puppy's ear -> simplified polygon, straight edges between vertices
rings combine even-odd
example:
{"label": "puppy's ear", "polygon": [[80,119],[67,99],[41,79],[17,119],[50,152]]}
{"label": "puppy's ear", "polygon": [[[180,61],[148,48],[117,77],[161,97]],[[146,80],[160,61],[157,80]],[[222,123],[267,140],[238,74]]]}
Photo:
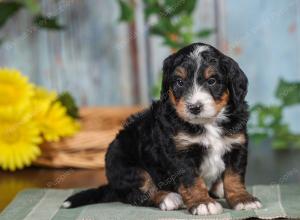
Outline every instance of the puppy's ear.
{"label": "puppy's ear", "polygon": [[161,91],[161,95],[160,99],[162,100],[166,100],[168,97],[168,93],[171,73],[172,73],[174,65],[174,62],[175,54],[172,54],[165,59],[163,63],[163,73],[162,82]]}
{"label": "puppy's ear", "polygon": [[237,109],[239,105],[244,102],[247,92],[248,84],[248,80],[246,76],[239,66],[232,58],[225,56],[225,57],[222,61],[222,65],[227,74],[227,80],[229,92],[231,100],[235,107]]}

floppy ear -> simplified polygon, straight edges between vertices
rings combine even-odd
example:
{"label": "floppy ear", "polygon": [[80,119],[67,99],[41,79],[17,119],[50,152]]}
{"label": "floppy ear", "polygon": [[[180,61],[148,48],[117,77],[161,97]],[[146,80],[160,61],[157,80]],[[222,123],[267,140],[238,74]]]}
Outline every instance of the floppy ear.
{"label": "floppy ear", "polygon": [[173,66],[175,54],[172,54],[165,59],[163,63],[163,73],[162,82],[161,91],[161,95],[160,99],[162,100],[166,100],[168,98],[168,94],[170,79],[169,81]]}
{"label": "floppy ear", "polygon": [[232,59],[226,56],[223,60],[223,66],[227,74],[227,80],[230,97],[231,100],[235,107],[237,109],[239,105],[244,102],[246,94],[247,94],[248,80],[246,76],[237,63]]}

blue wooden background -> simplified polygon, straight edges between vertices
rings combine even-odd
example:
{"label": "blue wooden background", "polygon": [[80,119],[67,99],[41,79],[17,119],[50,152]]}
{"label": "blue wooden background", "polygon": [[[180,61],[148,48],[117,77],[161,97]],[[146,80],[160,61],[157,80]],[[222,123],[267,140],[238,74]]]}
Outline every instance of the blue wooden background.
{"label": "blue wooden background", "polygon": [[[141,34],[129,33],[126,24],[120,25],[117,20],[119,13],[116,1],[104,0],[94,0],[84,1],[76,0],[62,1],[64,4],[43,0],[43,8],[46,14],[57,15],[67,27],[65,31],[57,32],[38,30],[32,27],[28,15],[23,11],[9,21],[1,31],[0,36],[6,38],[0,49],[0,65],[17,68],[29,76],[32,81],[48,88],[60,91],[68,90],[73,94],[80,105],[129,105],[134,103],[133,92],[131,57],[129,51],[129,44],[130,38],[144,37],[149,39],[151,55],[147,60],[149,69],[147,73],[140,71],[141,75],[150,73],[152,81],[143,82],[150,89],[158,79],[162,61],[171,51],[161,45],[161,40],[157,37],[149,37],[145,31]],[[277,83],[280,77],[290,81],[300,80],[300,1],[294,0],[253,0],[249,1],[227,0],[200,0],[195,11],[195,28],[206,27],[216,28],[216,33],[203,41],[214,45],[237,60],[247,75],[250,83],[248,99],[251,104],[258,102],[275,103],[274,92]],[[286,112],[286,120],[290,122],[294,130],[300,129],[298,121],[292,120],[299,117],[300,107],[294,107]]]}
{"label": "blue wooden background", "polygon": [[[291,81],[300,81],[300,1],[294,0],[258,0],[244,1],[226,0],[224,6],[224,18],[221,24],[226,27],[222,34],[221,44],[224,51],[237,60],[249,78],[249,93],[247,98],[251,104],[258,102],[269,104],[276,103],[277,101],[274,96],[276,86],[280,78]],[[300,131],[299,120],[294,120],[299,118],[300,111],[300,107],[295,106],[288,109],[285,113],[285,120],[290,123],[292,130],[296,131]]]}
{"label": "blue wooden background", "polygon": [[127,49],[128,45],[127,34],[125,25],[118,25],[117,19],[119,15],[118,6],[115,1],[101,0],[91,0],[87,1],[75,0],[51,1],[43,0],[43,10],[45,15],[57,15],[60,19],[61,23],[66,25],[66,30],[62,31],[51,31],[39,30],[32,26],[30,21],[30,17],[24,10],[6,24],[0,35],[5,40],[0,49],[0,65],[20,69],[23,73],[28,75],[32,81],[48,88],[60,91],[68,90],[73,94],[80,105],[125,105],[131,104],[131,83],[129,70],[130,66]]}

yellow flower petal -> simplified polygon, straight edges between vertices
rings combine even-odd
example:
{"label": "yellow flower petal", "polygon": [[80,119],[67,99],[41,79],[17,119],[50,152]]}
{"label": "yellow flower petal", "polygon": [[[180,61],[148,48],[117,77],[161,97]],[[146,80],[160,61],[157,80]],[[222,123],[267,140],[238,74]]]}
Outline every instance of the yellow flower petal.
{"label": "yellow flower petal", "polygon": [[57,95],[55,92],[49,91],[41,87],[35,87],[34,90],[34,94],[31,100],[31,104],[30,104],[33,117],[35,119],[38,121],[45,117],[45,115],[48,111],[52,103],[57,99]]}
{"label": "yellow flower petal", "polygon": [[31,96],[32,98],[33,92],[33,87],[28,81],[27,77],[20,75],[22,74],[18,71],[13,69],[4,68],[0,68],[0,112],[10,110],[23,109],[28,106]]}
{"label": "yellow flower petal", "polygon": [[39,130],[36,123],[30,118],[30,114],[26,112],[11,111],[1,112],[0,119],[0,167],[5,170],[13,171],[17,169],[20,169],[31,164],[32,161],[40,154],[40,150],[38,146],[42,141]]}
{"label": "yellow flower petal", "polygon": [[66,111],[67,111],[65,107],[59,102],[54,102],[50,107],[46,114],[42,117],[37,119],[39,126],[44,137],[47,141],[57,141],[62,137],[70,136],[76,133],[79,129],[79,123],[74,120],[69,116],[67,115]]}
{"label": "yellow flower petal", "polygon": [[40,87],[34,86],[28,82],[27,77],[23,76],[16,70],[4,68],[0,68],[0,168],[13,171],[17,169],[21,169],[25,166],[29,166],[41,153],[38,146],[42,141],[42,135],[48,141],[57,141],[62,137],[73,135],[79,128],[79,124],[66,114],[67,110],[61,103],[57,101],[57,94]]}

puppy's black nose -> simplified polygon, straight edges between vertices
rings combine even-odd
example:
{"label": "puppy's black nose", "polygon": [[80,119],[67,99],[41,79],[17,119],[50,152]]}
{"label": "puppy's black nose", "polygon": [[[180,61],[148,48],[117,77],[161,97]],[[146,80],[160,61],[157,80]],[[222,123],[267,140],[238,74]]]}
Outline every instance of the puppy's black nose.
{"label": "puppy's black nose", "polygon": [[195,115],[199,114],[201,111],[203,107],[204,106],[200,103],[195,103],[197,104],[189,104],[187,107],[190,112],[191,113]]}

